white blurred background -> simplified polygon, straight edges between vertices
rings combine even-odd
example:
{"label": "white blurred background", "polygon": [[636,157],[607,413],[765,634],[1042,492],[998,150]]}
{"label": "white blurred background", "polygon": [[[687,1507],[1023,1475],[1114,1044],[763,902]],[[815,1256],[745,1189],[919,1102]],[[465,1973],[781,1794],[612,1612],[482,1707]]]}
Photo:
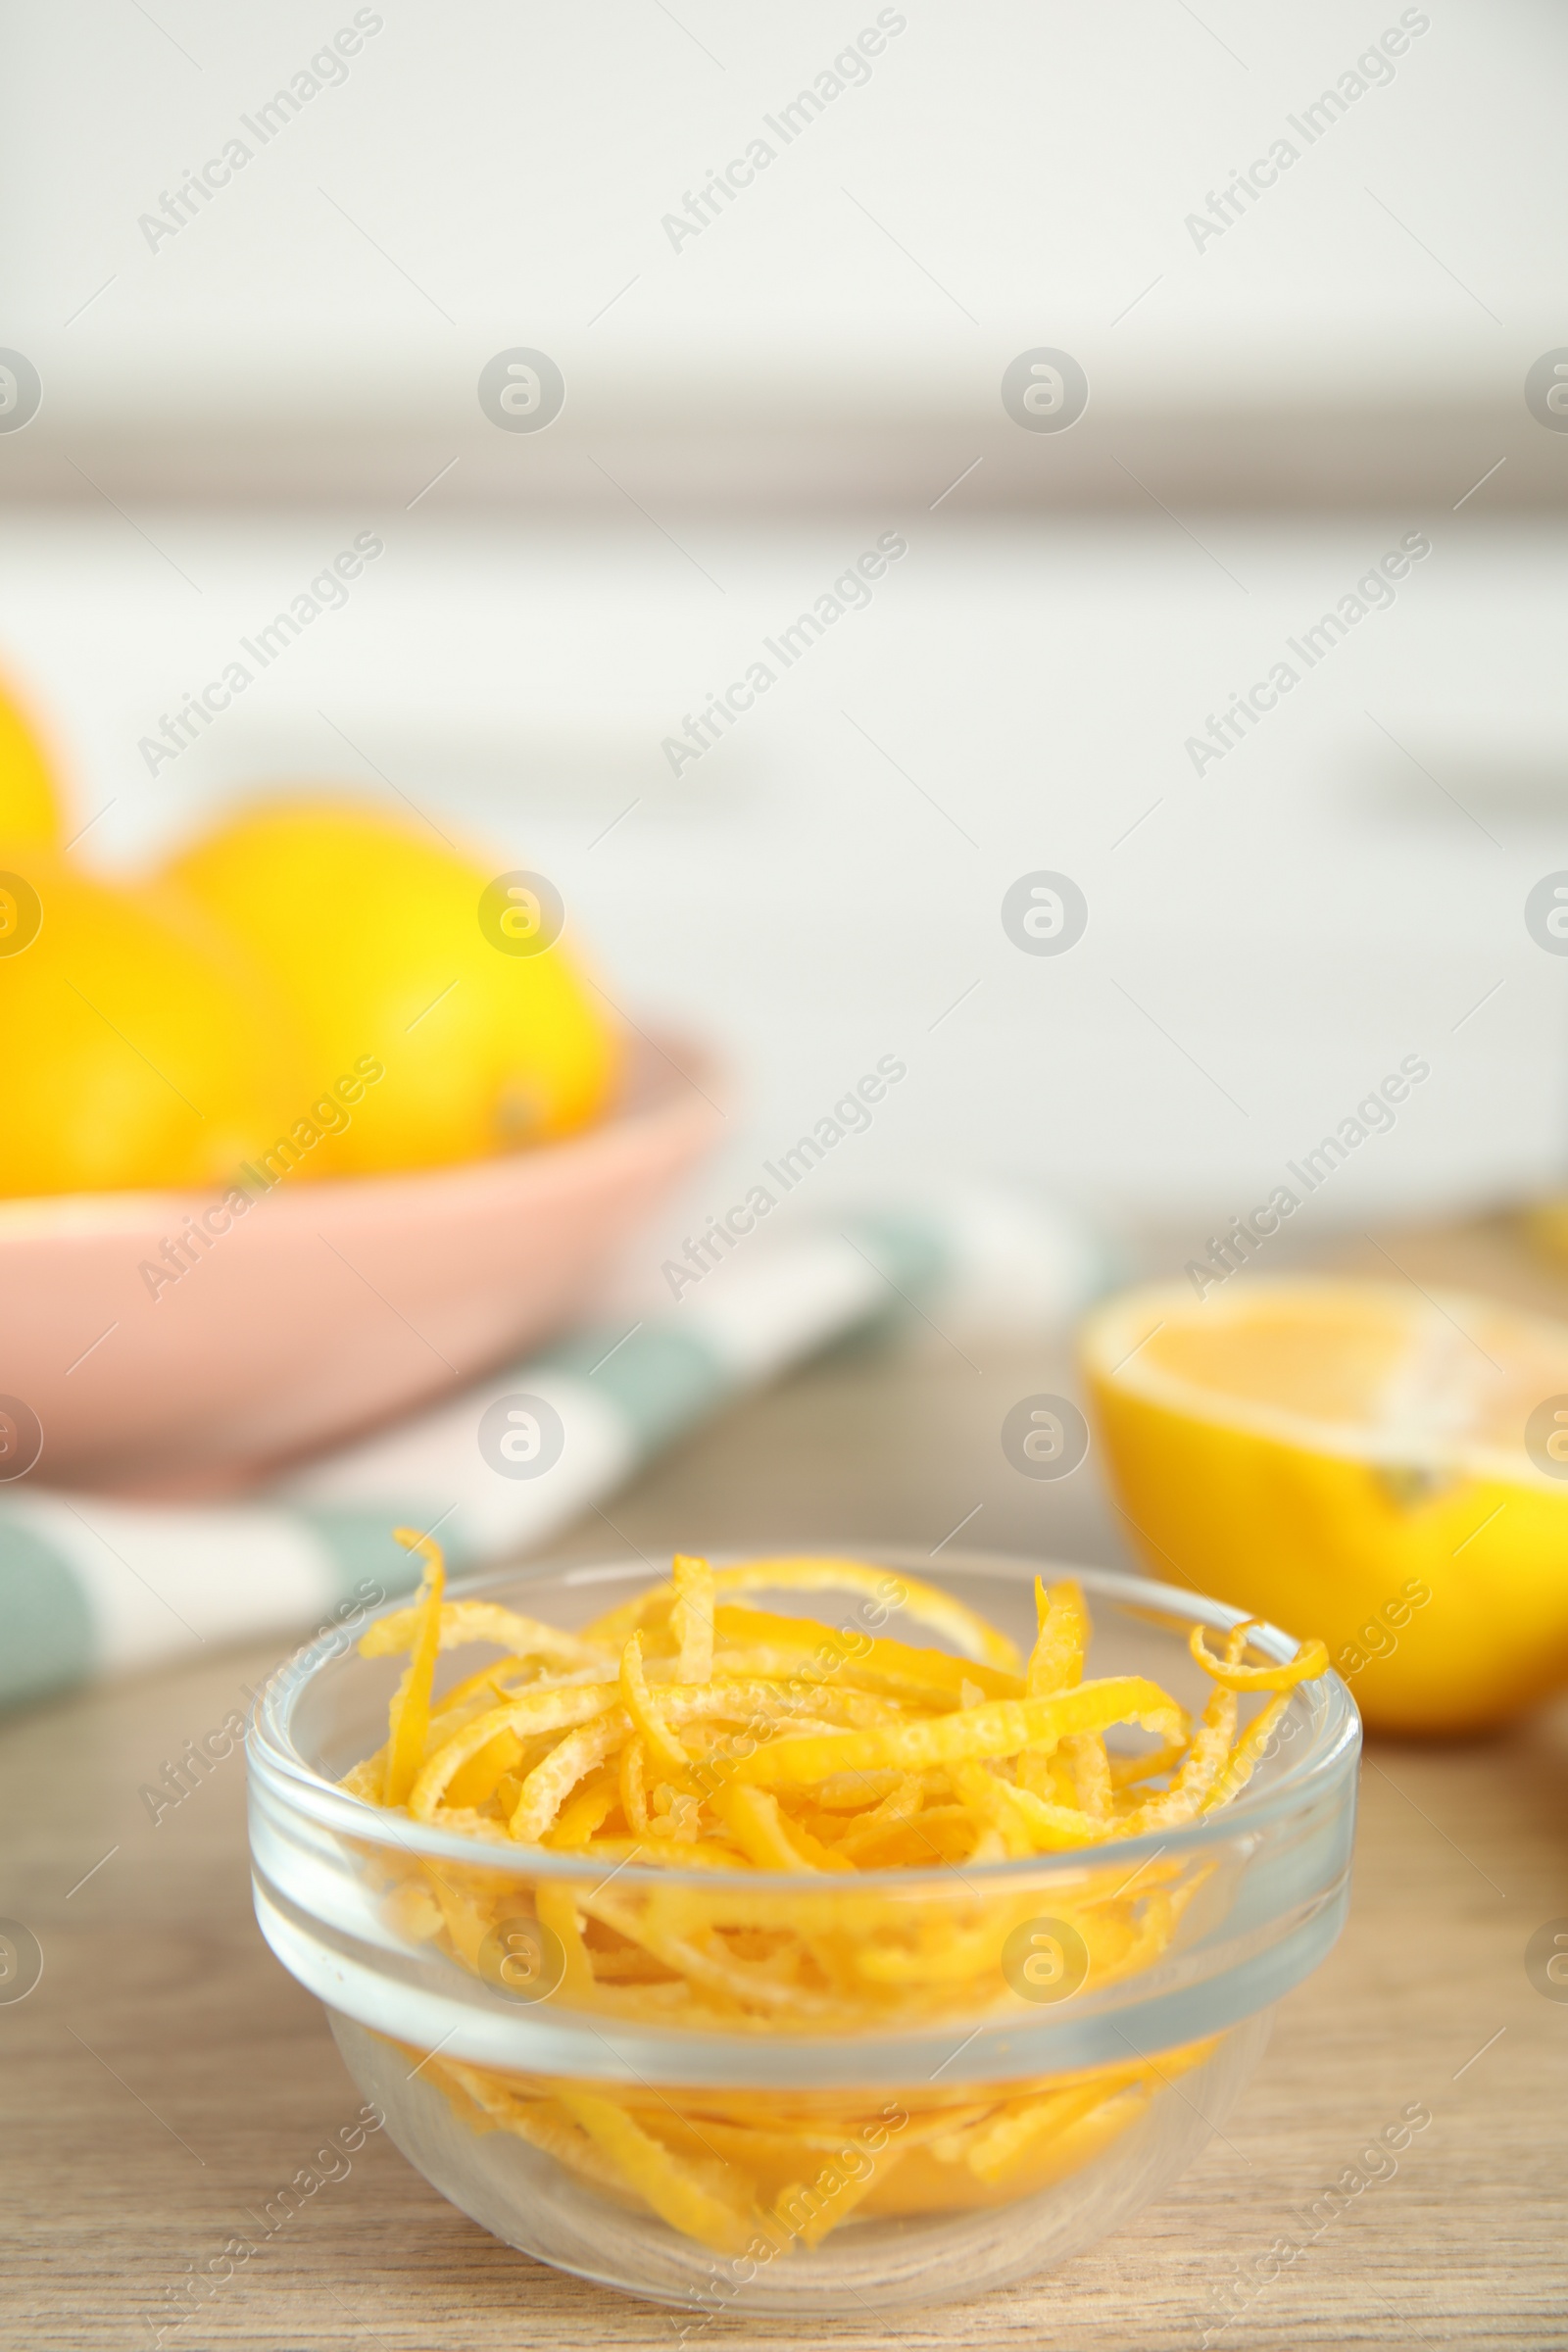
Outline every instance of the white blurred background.
{"label": "white blurred background", "polygon": [[[883,51],[787,146],[764,125],[879,20],[876,6],[386,4],[360,11],[361,48],[264,146],[242,126],[356,19],[353,7],[71,0],[10,18],[0,88],[1,339],[39,370],[39,414],[0,439],[0,655],[52,712],[76,775],[84,852],[125,865],[261,779],[340,777],[551,873],[613,998],[634,1017],[713,1038],[737,1074],[729,1149],[691,1206],[717,1209],[886,1054],[909,1075],[812,1181],[814,1201],[949,1178],[1021,1178],[1100,1216],[1207,1223],[1257,1199],[1406,1055],[1432,1076],[1324,1191],[1315,1218],[1490,1202],[1557,1179],[1568,1136],[1562,965],[1525,932],[1525,893],[1568,858],[1562,520],[1568,442],[1526,409],[1526,371],[1568,336],[1559,121],[1568,28],[1534,0],[1258,12],[1230,0],[887,8]],[[151,777],[137,744],[363,530],[386,552],[191,748]],[[887,531],[909,551],[712,750],[673,777],[662,744]],[[1432,550],[1241,746],[1196,774],[1188,741],[1409,532]],[[1067,871],[1089,899],[1089,931],[1064,957],[1020,955],[999,919],[1007,885],[1037,868]],[[1002,408],[1003,369],[1037,345],[1069,350],[1089,374],[1089,411],[1063,434],[1023,432]],[[498,431],[475,395],[485,361],[519,345],[549,352],[567,383],[563,415],[539,434]],[[677,249],[662,220],[760,134],[780,151],[754,185]],[[1199,247],[1187,219],[1282,136],[1302,152],[1254,207]],[[1403,17],[1404,50],[1310,145],[1291,126]],[[235,135],[252,159],[172,236],[139,223]]]}

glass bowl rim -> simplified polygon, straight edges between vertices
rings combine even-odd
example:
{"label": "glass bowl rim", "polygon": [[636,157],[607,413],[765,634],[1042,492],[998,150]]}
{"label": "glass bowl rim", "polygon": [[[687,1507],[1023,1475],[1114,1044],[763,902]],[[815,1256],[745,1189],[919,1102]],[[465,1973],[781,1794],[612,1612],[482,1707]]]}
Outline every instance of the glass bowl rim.
{"label": "glass bowl rim", "polygon": [[[568,1885],[581,1880],[591,1858],[540,1846],[508,1846],[433,1827],[352,1796],[311,1764],[290,1738],[294,1710],[306,1690],[326,1667],[347,1656],[369,1624],[411,1603],[406,1592],[371,1612],[351,1637],[344,1625],[325,1631],[275,1669],[254,1697],[247,1733],[247,1769],[253,1780],[330,1830],[410,1854]],[[1360,1747],[1361,1726],[1353,1695],[1332,1667],[1292,1693],[1324,1686],[1321,1716],[1301,1750],[1267,1787],[1249,1787],[1227,1804],[1197,1819],[1103,1843],[978,1864],[892,1867],[856,1873],[856,1886],[892,1895],[972,1884],[998,1895],[1045,1877],[1071,1879],[1104,1861],[1198,1853],[1306,1803]],[[1005,1576],[1018,1581],[1076,1579],[1090,1595],[1226,1632],[1245,1621],[1256,1626],[1250,1644],[1282,1664],[1296,1657],[1298,1639],[1221,1600],[1129,1572],[1018,1554],[968,1551],[944,1557],[934,1574]],[[614,1874],[629,1886],[823,1895],[844,1888],[837,1873],[707,1868],[626,1861]],[[559,1581],[587,1584],[637,1575],[666,1582],[640,1556],[560,1566],[545,1562],[497,1567],[451,1582],[447,1599],[483,1598],[502,1586]],[[906,1546],[870,1544],[860,1539],[838,1547],[814,1543],[787,1555],[846,1560],[930,1577],[933,1561]],[[777,1546],[710,1552],[714,1567],[786,1554]]]}

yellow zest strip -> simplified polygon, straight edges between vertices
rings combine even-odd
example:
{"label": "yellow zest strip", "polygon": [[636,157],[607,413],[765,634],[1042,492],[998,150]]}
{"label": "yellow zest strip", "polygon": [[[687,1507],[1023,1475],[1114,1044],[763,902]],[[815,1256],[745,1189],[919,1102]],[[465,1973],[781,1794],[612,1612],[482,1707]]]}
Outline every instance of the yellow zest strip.
{"label": "yellow zest strip", "polygon": [[591,1776],[565,1803],[547,1839],[553,1849],[570,1851],[584,1848],[620,1800],[617,1778],[613,1770],[607,1769]]}
{"label": "yellow zest strip", "polygon": [[[489,1642],[518,1657],[542,1659],[553,1664],[569,1667],[605,1663],[602,1653],[580,1638],[527,1618],[496,1603],[468,1600],[445,1604],[440,1611],[440,1649],[444,1651],[477,1642]],[[411,1648],[418,1632],[420,1608],[413,1605],[373,1621],[360,1641],[359,1649],[366,1656],[393,1655]]]}
{"label": "yellow zest strip", "polygon": [[[1029,1697],[1047,1696],[1081,1684],[1089,1622],[1078,1584],[1066,1579],[1050,1592],[1039,1576],[1034,1581],[1038,1635],[1026,1665],[1024,1689]],[[1081,1793],[1070,1758],[1055,1756],[1054,1741],[1021,1752],[1016,1770],[1020,1784],[1049,1802],[1077,1804]]]}
{"label": "yellow zest strip", "polygon": [[1087,2086],[1072,2090],[1061,2090],[1030,2102],[1002,2117],[971,2140],[964,2159],[968,2169],[981,2180],[996,2181],[1022,2159],[1030,2145],[1044,2134],[1058,2132],[1116,2093],[1101,2081],[1092,2080]]}
{"label": "yellow zest strip", "polygon": [[565,1962],[562,1990],[569,2000],[581,2001],[590,1997],[594,1988],[594,1974],[591,1960],[584,1942],[570,1889],[553,1884],[538,1884],[534,1890],[535,1909],[541,1925],[553,1932],[561,1943]]}
{"label": "yellow zest strip", "polygon": [[655,1786],[650,1804],[649,1833],[655,1838],[673,1841],[682,1847],[697,1842],[700,1833],[701,1799],[690,1790],[665,1781]]}
{"label": "yellow zest strip", "polygon": [[[744,2011],[763,2006],[776,2013],[793,2012],[808,2018],[824,2013],[828,2006],[826,2000],[715,1957],[713,1952],[697,1944],[679,1923],[691,1923],[694,1913],[689,1903],[671,1913],[653,1896],[637,1907],[603,1888],[579,1890],[576,1899],[579,1910],[611,1927],[630,1943],[642,1946],[673,1974],[706,1990],[721,1994]],[[691,1849],[681,1848],[682,1861],[690,1860]],[[725,1856],[733,1869],[733,1855]]]}
{"label": "yellow zest strip", "polygon": [[[906,2151],[902,2142],[890,2141],[876,2156],[860,2151],[868,2169],[858,2176],[847,2176],[836,2166],[825,2167],[812,2186],[793,2182],[778,2197],[774,2210],[776,2220],[787,2224],[804,2246],[813,2249],[827,2233],[838,2227],[867,2197]],[[804,2212],[806,2218],[791,2225],[789,2216]]]}
{"label": "yellow zest strip", "polygon": [[650,1692],[644,1672],[641,1634],[633,1634],[622,1647],[618,1690],[626,1712],[645,1741],[649,1762],[659,1762],[683,1780],[690,1761],[687,1752],[666,1725]]}
{"label": "yellow zest strip", "polygon": [[1080,1586],[1066,1579],[1049,1592],[1037,1576],[1035,1589],[1039,1631],[1025,1670],[1025,1690],[1029,1697],[1048,1695],[1080,1683],[1088,1636],[1088,1620]]}
{"label": "yellow zest strip", "polygon": [[764,1870],[786,1871],[804,1868],[844,1871],[852,1867],[846,1858],[823,1843],[798,1823],[784,1819],[777,1799],[764,1789],[742,1784],[725,1787],[710,1800],[712,1809],[749,1860]]}
{"label": "yellow zest strip", "polygon": [[[852,1828],[840,1838],[836,1850],[852,1860],[865,1846],[875,1843],[888,1832],[907,1822],[920,1808],[924,1793],[921,1782],[916,1775],[902,1775],[881,1800],[868,1812],[863,1812]],[[822,1793],[819,1788],[816,1792],[819,1802]]]}
{"label": "yellow zest strip", "polygon": [[967,1657],[1006,1671],[1018,1671],[1019,1661],[1015,1645],[975,1612],[944,1592],[903,1572],[855,1561],[829,1557],[792,1556],[757,1560],[713,1572],[715,1592],[733,1592],[761,1590],[841,1591],[864,1593],[948,1637]]}
{"label": "yellow zest strip", "polygon": [[699,2178],[695,2167],[681,2162],[663,2143],[645,2132],[620,2104],[599,2093],[563,2083],[556,2092],[561,2105],[612,2160],[658,2215],[675,2229],[721,2253],[739,2255],[754,2232],[748,2199],[726,2199]]}
{"label": "yellow zest strip", "polygon": [[622,1836],[600,1837],[590,1840],[580,1851],[589,1861],[613,1866],[635,1860],[640,1862],[663,1860],[676,1863],[683,1869],[734,1873],[741,1858],[738,1847],[713,1838],[692,1841],[683,1840],[662,1848],[650,1842],[655,1817],[650,1815],[650,1833],[637,1838]]}
{"label": "yellow zest strip", "polygon": [[1126,1838],[1195,1818],[1229,1759],[1237,1722],[1237,1695],[1220,1688],[1210,1697],[1202,1721],[1169,1788],[1145,1800],[1116,1824],[1116,1833]]}
{"label": "yellow zest strip", "polygon": [[1166,1772],[1176,1765],[1187,1748],[1189,1734],[1184,1720],[1182,1732],[1164,1740],[1154,1748],[1142,1755],[1129,1756],[1111,1755],[1107,1757],[1108,1776],[1114,1792]]}
{"label": "yellow zest strip", "polygon": [[707,1684],[713,1672],[714,1615],[713,1579],[706,1559],[677,1554],[673,1562],[674,1602],[670,1614],[670,1631],[678,1649],[678,1678],[685,1685]]}
{"label": "yellow zest strip", "polygon": [[488,2112],[490,2125],[519,2136],[598,2185],[624,2194],[628,2184],[620,2168],[582,2129],[556,2099],[518,2095],[495,2078],[487,2078],[479,2071],[441,2057],[424,2062],[427,2074],[436,2079],[457,2082],[461,2090]]}
{"label": "yellow zest strip", "polygon": [[409,1662],[391,1703],[382,1800],[389,1807],[403,1804],[419,1771],[429,1720],[431,1691],[439,1640],[441,1601],[445,1579],[441,1553],[431,1540],[409,1528],[394,1529],[394,1540],[407,1550],[416,1552],[424,1561],[424,1580],[419,1599],[410,1614],[416,1621]]}
{"label": "yellow zest strip", "polygon": [[447,1808],[476,1807],[492,1794],[503,1774],[511,1772],[521,1758],[522,1744],[514,1731],[502,1731],[456,1771],[447,1787],[443,1801]]}
{"label": "yellow zest strip", "polygon": [[1077,1787],[1065,1761],[1052,1743],[1021,1750],[1014,1761],[1014,1777],[1017,1786],[1033,1792],[1049,1802],[1077,1808]]}
{"label": "yellow zest strip", "polygon": [[781,1738],[735,1762],[732,1776],[742,1783],[805,1786],[843,1770],[925,1769],[956,1761],[1006,1756],[1030,1745],[1121,1722],[1134,1722],[1157,1734],[1174,1729],[1178,1713],[1168,1696],[1145,1677],[1112,1677],[1047,1698],[995,1701],[940,1718],[817,1737]]}
{"label": "yellow zest strip", "polygon": [[1099,1819],[1075,1807],[1050,1800],[1029,1788],[997,1781],[1001,1803],[1028,1829],[1034,1850],[1052,1851],[1072,1849],[1099,1840],[1127,1834],[1121,1823]]}
{"label": "yellow zest strip", "polygon": [[716,1653],[716,1673],[723,1679],[766,1680],[799,1704],[809,1691],[820,1713],[840,1709],[846,1721],[896,1720],[911,1712],[945,1711],[955,1702],[939,1688],[863,1668],[839,1673],[815,1660],[804,1661],[801,1653],[778,1646],[723,1645]]}
{"label": "yellow zest strip", "polygon": [[[1329,1661],[1326,1645],[1319,1638],[1303,1642],[1290,1664],[1249,1668],[1214,1656],[1205,1645],[1201,1625],[1193,1626],[1188,1646],[1196,1662],[1217,1682],[1235,1691],[1262,1690],[1283,1691],[1327,1673]],[[1232,1633],[1244,1635],[1261,1620],[1251,1620]]]}
{"label": "yellow zest strip", "polygon": [[890,1682],[958,1698],[966,1682],[988,1697],[1024,1696],[1025,1687],[1017,1674],[982,1662],[859,1632],[833,1630],[815,1621],[730,1605],[720,1605],[714,1612],[715,1633],[723,1642],[772,1647],[790,1654],[794,1673],[823,1678],[843,1674],[852,1680],[887,1678]]}
{"label": "yellow zest strip", "polygon": [[1112,1809],[1112,1787],[1104,1739],[1098,1731],[1068,1737],[1061,1743],[1061,1755],[1072,1777],[1079,1805],[1087,1813],[1100,1821],[1108,1818]]}
{"label": "yellow zest strip", "polygon": [[[467,1722],[425,1763],[410,1794],[409,1809],[416,1819],[432,1821],[461,1766],[507,1732],[522,1740],[555,1731],[569,1731],[612,1713],[622,1738],[629,1737],[635,1720],[623,1705],[624,1684],[566,1684],[526,1690]],[[680,1760],[679,1771],[689,1773],[692,1762],[668,1729],[668,1723],[726,1716],[740,1723],[756,1722],[764,1734],[775,1720],[787,1719],[808,1697],[831,1704],[839,1696],[854,1705],[854,1693],[804,1692],[799,1699],[776,1685],[754,1681],[718,1681],[704,1687],[662,1686],[659,1695],[660,1723]],[[733,1767],[727,1760],[707,1770],[717,1778],[727,1778]],[[833,1727],[805,1719],[808,1729],[831,1734]],[[645,1725],[635,1727],[647,1738]]]}
{"label": "yellow zest strip", "polygon": [[997,1834],[1007,1858],[1021,1858],[1036,1852],[1036,1842],[1025,1817],[1012,1801],[1017,1791],[982,1762],[961,1762],[950,1768],[956,1794],[976,1818]]}
{"label": "yellow zest strip", "polygon": [[447,1932],[456,1949],[468,1967],[477,1973],[477,1954],[491,1924],[488,1906],[482,1906],[471,1887],[443,1878],[432,1881],[432,1891],[442,1912]]}
{"label": "yellow zest strip", "polygon": [[[1007,2168],[1019,2152],[1020,2141],[1008,2127],[1035,2119],[1043,2106],[1057,2098],[1074,2099],[1091,2092],[1097,2102],[1146,2078],[1150,2062],[1135,2060],[1093,2069],[1089,2075],[1039,2077],[1026,2092],[1008,2094],[951,2119],[933,2144],[934,2152],[944,2162],[961,2164],[980,2177],[993,2176]],[[1215,2041],[1190,2045],[1200,2055],[1194,2060],[1184,2048],[1160,2053],[1160,2069],[1174,2077],[1212,2053]]]}
{"label": "yellow zest strip", "polygon": [[[1195,1819],[1229,1760],[1238,1723],[1238,1698],[1222,1680],[1211,1693],[1199,1728],[1192,1739],[1179,1770],[1164,1792],[1147,1798],[1124,1816],[1119,1826],[1121,1834],[1132,1836]],[[1227,1634],[1222,1660],[1213,1662],[1221,1676],[1238,1666],[1256,1619],[1235,1625]]]}
{"label": "yellow zest strip", "polygon": [[857,1972],[869,1983],[909,1986],[967,1982],[983,1972],[996,1971],[999,1959],[998,1920],[990,1917],[970,1931],[950,1931],[944,1939],[928,1936],[914,1949],[876,1943],[855,1952]]}
{"label": "yellow zest strip", "polygon": [[622,1750],[619,1768],[619,1787],[622,1812],[633,1833],[639,1835],[647,1831],[649,1822],[646,1777],[646,1747],[640,1735],[629,1740]]}
{"label": "yellow zest strip", "polygon": [[483,1704],[496,1705],[516,1693],[510,1677],[526,1669],[526,1661],[495,1660],[469,1677],[448,1688],[432,1707],[426,1758]]}
{"label": "yellow zest strip", "polygon": [[338,1785],[345,1792],[367,1803],[382,1803],[385,1778],[385,1748],[372,1757],[362,1760],[343,1776]]}
{"label": "yellow zest strip", "polygon": [[1257,1715],[1236,1746],[1224,1770],[1203,1801],[1205,1811],[1231,1800],[1249,1781],[1276,1725],[1290,1703],[1290,1692],[1286,1691],[1270,1699]]}
{"label": "yellow zest strip", "polygon": [[537,1843],[554,1823],[561,1806],[580,1780],[607,1760],[623,1742],[631,1726],[623,1710],[617,1707],[568,1733],[526,1777],[510,1823],[510,1836],[520,1842]]}
{"label": "yellow zest strip", "polygon": [[860,1814],[862,1819],[867,1818],[865,1808],[879,1805],[903,1787],[912,1787],[918,1803],[922,1786],[918,1779],[884,1770],[875,1774],[850,1773],[831,1777],[812,1790],[813,1801],[819,1809]]}
{"label": "yellow zest strip", "polygon": [[512,2113],[501,2127],[527,2140],[596,2184],[606,2185],[621,2197],[629,2192],[643,2202],[633,2183],[628,2180],[621,2166],[583,2130],[558,2099],[514,2100]]}
{"label": "yellow zest strip", "polygon": [[613,1683],[570,1686],[521,1693],[466,1724],[443,1748],[424,1765],[408,1795],[409,1809],[416,1819],[430,1821],[458,1768],[502,1732],[513,1732],[523,1738],[547,1731],[571,1728],[602,1714],[619,1701],[619,1686]]}

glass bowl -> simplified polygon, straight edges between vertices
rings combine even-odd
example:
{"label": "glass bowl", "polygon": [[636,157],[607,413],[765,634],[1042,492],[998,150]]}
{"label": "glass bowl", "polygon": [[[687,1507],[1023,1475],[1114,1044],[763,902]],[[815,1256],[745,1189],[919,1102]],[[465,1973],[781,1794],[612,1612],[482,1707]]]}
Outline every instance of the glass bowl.
{"label": "glass bowl", "polygon": [[[1250,1784],[1225,1807],[1156,1834],[1024,1859],[838,1873],[666,1866],[483,1842],[360,1803],[334,1783],[381,1743],[401,1659],[363,1659],[338,1631],[281,1669],[259,1696],[250,1733],[250,1824],[257,1918],[275,1954],[325,2004],[348,2069],[411,2162],[463,2211],[524,2253],[616,2289],[711,2314],[819,2316],[975,2294],[1066,2259],[1127,2222],[1179,2174],[1221,2121],[1264,2047],[1272,2005],[1319,1962],[1340,1933],[1348,1900],[1360,1724],[1347,1689],[1332,1673],[1294,1690]],[[1080,1581],[1095,1623],[1088,1672],[1145,1674],[1197,1712],[1212,1687],[1187,1651],[1188,1627],[1231,1628],[1242,1612],[1166,1586],[1105,1570],[1046,1570]],[[1038,1562],[973,1555],[939,1560],[882,1548],[855,1554],[887,1571],[879,1593],[783,1591],[749,1603],[938,1647],[899,1614],[900,1571],[956,1595],[1029,1650]],[[502,1572],[452,1588],[573,1631],[658,1581],[639,1560],[551,1573]],[[1253,1647],[1284,1663],[1296,1640],[1263,1627]],[[443,1659],[438,1689],[473,1669]],[[774,1956],[811,1952],[812,1975]]]}

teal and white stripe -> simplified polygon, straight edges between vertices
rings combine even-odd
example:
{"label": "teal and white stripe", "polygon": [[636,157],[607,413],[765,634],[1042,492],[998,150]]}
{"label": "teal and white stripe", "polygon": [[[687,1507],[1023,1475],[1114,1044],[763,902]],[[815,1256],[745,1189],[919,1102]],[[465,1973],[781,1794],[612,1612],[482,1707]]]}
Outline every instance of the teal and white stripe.
{"label": "teal and white stripe", "polygon": [[[0,1705],[22,1703],[101,1675],[132,1670],[212,1644],[310,1626],[369,1586],[389,1595],[413,1584],[417,1568],[390,1539],[394,1524],[437,1530],[451,1567],[459,1571],[536,1548],[615,1489],[640,1464],[687,1429],[843,1334],[930,1296],[964,1256],[964,1237],[953,1220],[877,1217],[757,1247],[665,1312],[632,1325],[582,1333],[296,1475],[257,1501],[225,1506],[157,1506],[16,1486],[0,1498]],[[487,1406],[519,1391],[545,1399],[561,1416],[565,1439],[559,1460],[534,1479],[500,1476],[479,1451],[477,1428]],[[1083,1278],[1057,1306],[1073,1305],[1092,1283],[1086,1254]]]}
{"label": "teal and white stripe", "polygon": [[[352,1585],[331,1533],[296,1511],[258,1505],[193,1508],[155,1507],[83,1495],[23,1491],[6,1494],[0,1512],[0,1703],[16,1703],[101,1673],[135,1669],[185,1650],[306,1623],[335,1605]],[[382,1527],[382,1542],[406,1583],[404,1559]]]}

